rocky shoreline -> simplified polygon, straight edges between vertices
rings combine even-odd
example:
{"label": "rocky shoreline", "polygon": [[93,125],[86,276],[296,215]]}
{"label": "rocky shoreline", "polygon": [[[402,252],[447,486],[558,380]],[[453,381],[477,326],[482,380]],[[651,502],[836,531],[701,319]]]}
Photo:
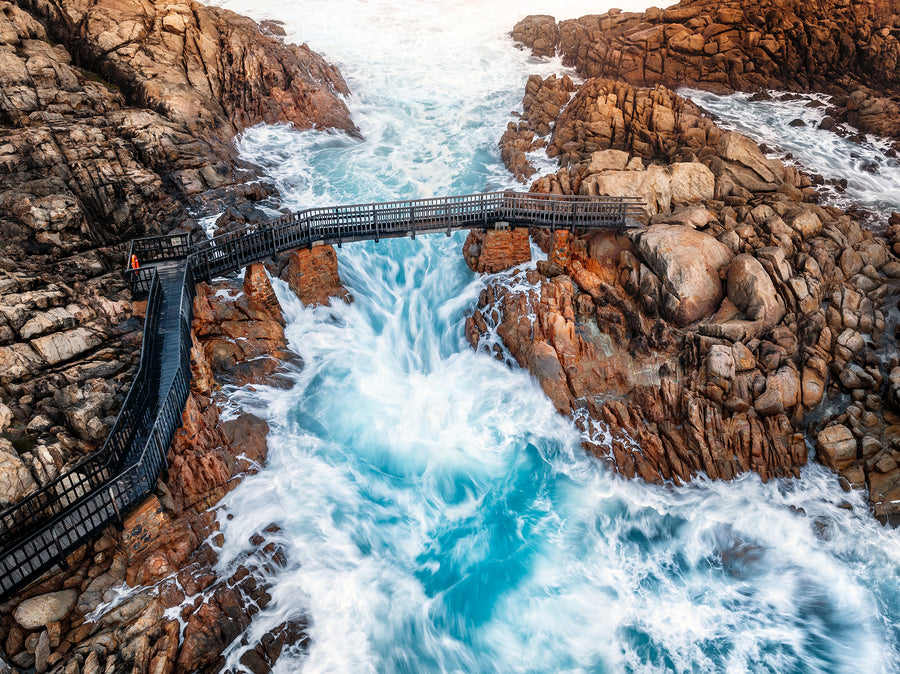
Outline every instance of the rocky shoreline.
{"label": "rocky shoreline", "polygon": [[[558,23],[551,17],[528,17],[512,33],[539,56],[560,51],[587,81],[533,76],[527,83],[520,122],[510,124],[500,143],[503,160],[523,182],[535,175],[526,153],[545,146],[561,168],[530,186],[535,193],[641,195],[646,205],[643,230],[626,234],[530,233],[548,257],[512,284],[501,279],[485,290],[465,328],[473,347],[502,340],[492,352],[530,370],[554,404],[594,439],[584,446],[624,476],[681,484],[700,474],[728,480],[750,470],[764,478],[799,475],[811,443],[847,489],[867,489],[873,514],[884,522],[900,522],[900,366],[892,317],[900,272],[900,213],[882,223],[885,235],[872,234],[854,214],[821,203],[817,180],[766,156],[750,139],[721,129],[699,107],[667,88],[686,84],[723,92],[772,88],[829,93],[831,120],[896,140],[899,17],[895,3],[832,4],[815,14],[800,2],[753,7],[701,0],[639,15],[617,12]],[[141,337],[142,303],[132,301],[120,274],[130,238],[177,230],[202,238],[199,219],[220,213],[214,229],[229,232],[279,209],[276,191],[237,158],[232,138],[253,123],[282,122],[359,134],[341,98],[349,93],[339,72],[307,47],[282,43],[276,23],[262,29],[249,19],[194,3],[101,3],[0,1],[0,395],[0,508],[17,500],[102,445],[135,370]],[[265,466],[267,423],[251,414],[224,414],[223,384],[289,387],[299,362],[286,346],[283,315],[268,276],[280,276],[306,305],[351,298],[340,283],[333,249],[320,247],[247,269],[244,279],[199,286],[194,309],[191,393],[158,492],[122,523],[69,557],[68,568],[48,575],[0,607],[0,650],[17,669],[59,673],[224,671],[225,652],[251,672],[268,672],[283,651],[306,648],[306,619],[299,615],[259,638],[248,637],[253,616],[272,602],[265,578],[286,562],[275,522],[252,536],[254,551],[222,576],[215,570],[220,539],[211,509],[246,474]],[[462,254],[477,272],[495,273],[531,258],[527,231],[471,233]]]}
{"label": "rocky shoreline", "polygon": [[540,57],[557,51],[587,79],[577,86],[568,77],[530,78],[519,123],[511,123],[499,143],[509,170],[523,182],[533,174],[526,153],[545,146],[561,170],[532,184],[530,191],[567,194],[641,195],[646,203],[642,230],[624,235],[531,234],[549,258],[527,277],[531,290],[498,281],[483,293],[466,331],[474,347],[487,335],[499,335],[514,361],[531,371],[560,411],[571,415],[594,441],[584,445],[625,476],[678,484],[700,474],[727,480],[749,470],[764,478],[797,475],[814,443],[817,459],[838,473],[843,488],[868,490],[871,511],[881,522],[900,523],[900,409],[897,405],[900,376],[894,320],[900,265],[897,243],[900,214],[877,218],[878,236],[866,227],[858,208],[847,212],[824,204],[815,186],[823,181],[769,158],[747,137],[720,129],[700,108],[664,85],[689,85],[716,91],[779,89],[830,92],[835,117],[895,140],[896,68],[881,68],[900,54],[898,7],[878,2],[858,12],[847,3],[830,3],[814,13],[801,3],[782,2],[763,7],[697,1],[637,15],[617,11],[558,23],[550,16],[527,17],[511,34]]}
{"label": "rocky shoreline", "polygon": [[[177,231],[203,238],[198,219],[222,212],[214,227],[221,232],[264,219],[278,208],[276,192],[238,159],[232,138],[252,124],[282,122],[357,133],[342,98],[349,93],[339,72],[306,46],[287,45],[243,16],[198,4],[59,2],[0,3],[0,157],[0,228],[4,240],[0,252],[0,508],[18,500],[102,445],[131,381],[140,349],[143,302],[132,302],[122,274],[130,238]],[[69,557],[68,568],[49,574],[0,607],[0,649],[15,668],[40,672],[221,672],[225,648],[234,642],[240,664],[254,672],[269,671],[283,648],[303,648],[306,640],[302,616],[252,643],[239,637],[270,598],[260,577],[285,561],[274,526],[258,533],[254,552],[223,579],[216,574],[216,521],[209,509],[248,472],[265,465],[267,425],[249,413],[221,419],[222,384],[291,385],[283,369],[301,366],[286,348],[281,311],[263,267],[254,264],[240,281],[199,286],[194,310],[191,395],[169,455],[169,472],[154,496],[122,523]],[[296,252],[272,267],[312,304],[347,292],[340,286],[333,249]]]}

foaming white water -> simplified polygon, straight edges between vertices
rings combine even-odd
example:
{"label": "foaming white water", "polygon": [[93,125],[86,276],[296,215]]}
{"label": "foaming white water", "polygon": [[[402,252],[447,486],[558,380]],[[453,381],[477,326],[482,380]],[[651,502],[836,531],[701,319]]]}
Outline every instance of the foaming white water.
{"label": "foaming white water", "polygon": [[[815,94],[800,96],[793,100],[779,100],[780,95],[774,91],[772,100],[752,101],[750,94],[741,93],[723,96],[697,90],[685,89],[678,92],[695,101],[700,106],[718,116],[720,126],[742,132],[757,142],[768,144],[780,158],[789,153],[793,156],[793,163],[809,173],[816,173],[830,180],[848,179],[846,192],[829,192],[832,201],[839,206],[846,207],[855,203],[886,214],[900,209],[900,161],[884,155],[888,145],[884,140],[868,135],[866,144],[853,142],[834,133],[816,128],[825,116],[827,97]],[[790,122],[797,119],[804,120],[805,126],[791,126]]]}
{"label": "foaming white water", "polygon": [[[397,0],[288,1],[276,3],[230,0],[214,3],[260,19],[283,20],[289,41],[305,42],[340,67],[352,93],[347,103],[365,141],[346,136],[294,131],[287,127],[259,127],[247,131],[241,148],[260,160],[291,206],[296,208],[340,202],[389,200],[396,196],[419,198],[503,188],[516,185],[499,160],[497,144],[513,110],[520,109],[525,81],[530,73],[550,74],[563,71],[559,59],[537,59],[514,47],[508,33],[516,21],[530,13],[553,12],[562,18],[603,11],[613,3],[570,0],[548,4],[533,0],[511,4],[497,1],[455,0],[448,2]],[[625,9],[644,10],[649,3],[631,0],[617,4]]]}
{"label": "foaming white water", "polygon": [[[809,466],[800,481],[763,484],[753,475],[728,484],[701,482],[679,490],[620,480],[582,451],[575,427],[556,412],[529,375],[471,350],[463,337],[463,320],[484,285],[461,260],[462,235],[347,245],[338,252],[341,275],[357,301],[308,310],[278,281],[275,289],[285,309],[291,348],[305,360],[292,390],[238,390],[231,402],[256,411],[270,422],[268,467],[245,480],[226,498],[220,563],[224,573],[251,548],[250,538],[274,521],[289,563],[271,578],[273,600],[251,625],[251,642],[289,618],[308,617],[311,647],[282,655],[278,672],[732,671],[825,672],[895,672],[898,652],[900,537],[871,520],[859,495],[844,496],[827,470]],[[264,167],[291,207],[450,194],[510,186],[495,146],[513,108],[518,107],[527,74],[556,72],[559,63],[536,60],[514,48],[505,33],[525,13],[547,11],[570,17],[604,9],[593,3],[521,3],[308,1],[222,4],[257,17],[285,20],[290,38],[304,40],[340,65],[354,93],[348,104],[366,140],[273,126],[249,130],[240,144],[246,158]],[[238,667],[241,647],[228,652],[229,666]],[[836,507],[846,497],[854,511]]]}

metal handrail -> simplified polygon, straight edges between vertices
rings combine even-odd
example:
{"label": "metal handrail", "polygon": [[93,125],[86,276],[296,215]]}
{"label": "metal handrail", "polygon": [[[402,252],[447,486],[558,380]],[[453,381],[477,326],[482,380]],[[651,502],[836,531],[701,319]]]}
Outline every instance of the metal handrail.
{"label": "metal handrail", "polygon": [[[161,383],[167,392],[160,405],[158,374],[161,364],[169,355],[158,351],[159,345],[154,338],[160,325],[163,289],[157,273],[153,270],[145,320],[145,336],[137,375],[111,433],[102,449],[78,463],[75,467],[41,489],[3,512],[7,516],[30,500],[26,517],[6,533],[0,558],[0,598],[4,599],[54,566],[64,565],[66,556],[111,524],[121,524],[123,516],[152,492],[165,464],[167,451],[175,431],[179,427],[190,384],[190,328],[195,285],[187,269],[183,275],[177,309],[179,320],[179,364],[170,382]],[[121,441],[119,429],[123,429],[128,438]],[[95,477],[86,482],[82,479],[87,473]],[[41,507],[34,512],[35,502]]]}
{"label": "metal handrail", "polygon": [[[129,255],[129,267],[133,255],[139,264],[125,273],[135,297],[148,297],[138,371],[114,425],[102,448],[22,500],[0,512],[0,601],[56,565],[65,564],[65,556],[112,523],[122,523],[122,517],[154,490],[189,395],[192,309],[196,282],[234,271],[246,265],[289,250],[317,243],[336,243],[433,232],[477,228],[503,221],[551,229],[618,229],[628,227],[628,218],[637,214],[642,201],[628,197],[588,197],[501,192],[308,209],[193,244],[188,233],[132,240]],[[177,292],[177,353],[162,353],[159,332],[165,298],[168,317]],[[154,263],[180,260],[181,287],[165,290]],[[169,381],[160,381],[164,363],[177,356],[178,364]]]}
{"label": "metal handrail", "polygon": [[[64,501],[68,503],[85,494],[77,492],[85,490],[86,486],[100,486],[108,480],[106,473],[109,466],[130,442],[137,429],[132,422],[134,410],[146,408],[155,389],[149,385],[152,365],[149,352],[153,345],[153,340],[143,340],[137,373],[115,422],[101,449],[82,459],[55,479],[21,500],[0,511],[0,545],[5,545],[13,541],[25,531],[56,513],[58,504]],[[152,278],[145,316],[144,334],[155,334],[158,329],[160,304],[162,300],[162,291],[156,270],[152,269]]]}

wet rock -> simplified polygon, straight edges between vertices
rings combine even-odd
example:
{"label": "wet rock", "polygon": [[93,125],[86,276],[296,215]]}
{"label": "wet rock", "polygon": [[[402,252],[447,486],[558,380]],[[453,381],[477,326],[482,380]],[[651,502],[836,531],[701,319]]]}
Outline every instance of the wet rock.
{"label": "wet rock", "polygon": [[532,50],[536,56],[542,56],[551,57],[555,55],[558,38],[558,29],[554,17],[546,15],[530,15],[515,25],[511,34],[514,39]]}
{"label": "wet rock", "polygon": [[346,302],[351,301],[351,296],[343,286],[338,273],[336,253],[331,246],[315,246],[310,249],[301,249],[290,253],[287,264],[281,272],[280,276],[289,283],[290,288],[305,305],[313,305],[328,304],[332,297],[341,299]]}

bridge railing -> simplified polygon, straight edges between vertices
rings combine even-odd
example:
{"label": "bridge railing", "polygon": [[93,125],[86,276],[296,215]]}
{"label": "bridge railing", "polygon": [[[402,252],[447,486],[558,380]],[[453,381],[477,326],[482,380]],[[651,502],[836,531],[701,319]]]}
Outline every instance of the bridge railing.
{"label": "bridge railing", "polygon": [[[158,340],[152,338],[160,329],[163,293],[158,275],[153,273],[145,320],[145,335],[138,372],[114,427],[104,447],[25,500],[3,511],[4,536],[0,553],[0,598],[4,598],[65,560],[66,556],[111,524],[122,523],[123,516],[152,492],[165,465],[168,449],[181,420],[190,385],[190,330],[195,285],[188,269],[177,297],[179,322],[179,360],[170,382],[159,382],[160,362],[169,355],[161,353]],[[160,385],[167,392],[159,403]]]}
{"label": "bridge railing", "polygon": [[[483,227],[499,221],[556,229],[614,228],[627,226],[627,219],[640,214],[641,199],[629,197],[600,197],[527,193],[507,191],[435,198],[312,208],[253,225],[190,245],[185,234],[141,239],[135,242],[132,249],[141,264],[191,257],[190,265],[198,279],[207,279],[236,270],[250,262],[316,242],[337,243],[394,236],[413,235],[417,233]],[[138,297],[145,292],[148,280],[143,268],[127,271],[133,291]]]}

